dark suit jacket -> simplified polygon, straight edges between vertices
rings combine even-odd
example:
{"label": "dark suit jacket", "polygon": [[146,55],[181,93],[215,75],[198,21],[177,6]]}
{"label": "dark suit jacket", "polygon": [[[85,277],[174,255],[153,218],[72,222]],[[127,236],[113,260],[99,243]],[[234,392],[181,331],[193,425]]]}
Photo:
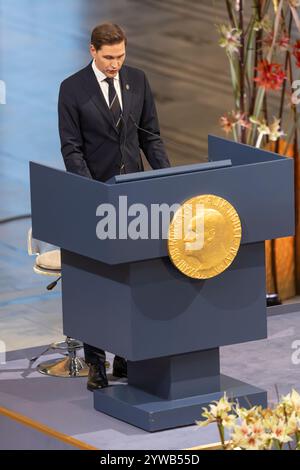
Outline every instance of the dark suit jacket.
{"label": "dark suit jacket", "polygon": [[[61,149],[67,171],[102,181],[105,181],[114,175],[119,174],[121,162],[124,162],[126,173],[139,171],[143,169],[140,153],[141,148],[152,168],[156,169],[170,166],[164,145],[160,138],[159,125],[153,96],[148,82],[144,72],[138,69],[124,65],[119,72],[121,84],[123,108],[122,130],[119,134],[114,124],[111,114],[92,68],[91,64],[63,81],[60,88],[58,108],[59,116],[59,128],[61,143]],[[136,128],[134,122],[140,127],[148,130],[157,136],[152,136]]]}

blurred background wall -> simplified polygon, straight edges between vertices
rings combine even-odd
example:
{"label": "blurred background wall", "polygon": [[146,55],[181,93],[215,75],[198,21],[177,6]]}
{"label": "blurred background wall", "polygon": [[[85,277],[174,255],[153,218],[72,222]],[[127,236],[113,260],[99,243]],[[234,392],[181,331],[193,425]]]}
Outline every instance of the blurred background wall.
{"label": "blurred background wall", "polygon": [[116,22],[123,26],[128,36],[127,63],[143,69],[147,74],[154,92],[158,109],[163,137],[170,140],[166,145],[173,165],[205,161],[207,148],[207,133],[223,134],[218,125],[219,116],[233,107],[227,60],[223,50],[217,44],[219,38],[214,24],[227,21],[225,2],[221,0],[19,0],[0,0],[0,79],[6,84],[6,104],[0,104],[0,218],[30,212],[28,172],[28,161],[32,160],[63,168],[57,125],[57,101],[60,82],[69,75],[86,66],[91,61],[88,49],[91,29],[97,24],[106,21]]}

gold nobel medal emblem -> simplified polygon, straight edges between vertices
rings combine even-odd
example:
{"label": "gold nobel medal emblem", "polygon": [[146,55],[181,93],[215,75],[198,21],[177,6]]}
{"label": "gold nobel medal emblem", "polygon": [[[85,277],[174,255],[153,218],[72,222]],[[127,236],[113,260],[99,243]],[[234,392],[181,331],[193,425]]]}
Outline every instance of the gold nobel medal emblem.
{"label": "gold nobel medal emblem", "polygon": [[207,279],[218,275],[227,269],[231,264],[235,258],[238,252],[241,240],[242,231],[239,216],[234,207],[225,199],[215,195],[206,194],[194,197],[186,201],[176,212],[169,227],[168,240],[168,249],[170,258],[174,264],[181,272],[187,276],[198,279]]}

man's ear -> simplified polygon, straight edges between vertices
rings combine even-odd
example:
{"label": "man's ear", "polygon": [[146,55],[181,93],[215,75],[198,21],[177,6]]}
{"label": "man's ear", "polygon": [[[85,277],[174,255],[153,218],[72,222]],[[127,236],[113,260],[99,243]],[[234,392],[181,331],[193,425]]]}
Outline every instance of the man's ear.
{"label": "man's ear", "polygon": [[89,50],[90,48],[90,53],[93,58],[95,57],[96,51],[95,47],[91,44],[90,43],[90,47]]}

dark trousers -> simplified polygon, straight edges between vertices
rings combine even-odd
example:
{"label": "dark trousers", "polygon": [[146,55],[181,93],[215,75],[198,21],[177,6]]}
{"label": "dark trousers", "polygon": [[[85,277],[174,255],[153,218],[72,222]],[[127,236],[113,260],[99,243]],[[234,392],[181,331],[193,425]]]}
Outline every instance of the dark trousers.
{"label": "dark trousers", "polygon": [[[99,363],[100,362],[105,362],[106,356],[105,351],[101,349],[97,348],[86,343],[83,343],[85,359],[86,364],[91,364],[95,365]],[[115,360],[122,360],[124,359],[119,356],[115,356]]]}
{"label": "dark trousers", "polygon": [[105,361],[105,357],[106,357],[105,353],[106,352],[101,349],[95,347],[85,343],[84,344],[83,342],[85,359],[86,363],[95,365],[102,361],[103,362]]}

